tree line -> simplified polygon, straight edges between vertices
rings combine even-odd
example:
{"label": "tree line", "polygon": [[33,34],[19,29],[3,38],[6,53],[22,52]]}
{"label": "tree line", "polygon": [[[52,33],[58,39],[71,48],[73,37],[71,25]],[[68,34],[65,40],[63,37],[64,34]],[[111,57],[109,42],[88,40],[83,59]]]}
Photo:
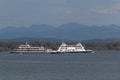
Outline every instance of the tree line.
{"label": "tree line", "polygon": [[[98,50],[120,50],[120,40],[112,40],[114,41],[102,42],[97,43],[93,41],[92,43],[92,41],[86,42],[81,42],[85,48],[85,49]],[[3,42],[0,42],[0,52],[6,51],[10,51],[14,49],[15,48],[16,48],[21,44],[25,44],[25,42],[10,42],[12,41],[5,42],[1,41]],[[56,40],[56,42],[52,42],[51,40],[51,42],[47,41],[47,42],[42,41],[40,42],[29,42],[30,45],[35,46],[44,46],[45,48],[49,48],[55,50],[59,49],[58,48],[61,44],[61,42],[57,42]],[[68,44],[75,44],[78,42],[73,42],[75,41],[71,42],[65,42]]]}

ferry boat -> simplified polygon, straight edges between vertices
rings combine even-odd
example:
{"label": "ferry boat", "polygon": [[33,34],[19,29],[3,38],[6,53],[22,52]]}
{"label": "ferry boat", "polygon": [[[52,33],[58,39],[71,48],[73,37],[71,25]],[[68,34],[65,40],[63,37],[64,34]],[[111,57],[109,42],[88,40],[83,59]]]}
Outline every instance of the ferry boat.
{"label": "ferry boat", "polygon": [[67,45],[66,43],[62,42],[62,43],[58,49],[57,52],[57,53],[61,52],[59,53],[94,53],[93,50],[86,50],[82,44],[80,42],[75,45]]}
{"label": "ferry boat", "polygon": [[19,47],[14,49],[10,52],[13,53],[45,53],[47,51],[43,46],[39,47],[34,47],[30,45],[27,43],[23,44],[22,44],[18,46]]}

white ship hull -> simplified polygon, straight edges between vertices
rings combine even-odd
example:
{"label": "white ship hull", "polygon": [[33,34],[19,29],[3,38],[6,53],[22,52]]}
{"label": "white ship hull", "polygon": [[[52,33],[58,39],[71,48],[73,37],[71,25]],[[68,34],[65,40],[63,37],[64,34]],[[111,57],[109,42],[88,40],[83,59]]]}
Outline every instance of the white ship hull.
{"label": "white ship hull", "polygon": [[12,51],[9,53],[47,53],[44,51]]}
{"label": "white ship hull", "polygon": [[55,52],[51,52],[51,54],[59,54],[70,53],[74,53],[72,54],[77,53],[95,53],[91,50],[88,50],[84,51],[67,51],[61,52],[57,51]]}
{"label": "white ship hull", "polygon": [[91,50],[88,50],[84,51],[73,51],[63,52],[66,53],[95,53]]}

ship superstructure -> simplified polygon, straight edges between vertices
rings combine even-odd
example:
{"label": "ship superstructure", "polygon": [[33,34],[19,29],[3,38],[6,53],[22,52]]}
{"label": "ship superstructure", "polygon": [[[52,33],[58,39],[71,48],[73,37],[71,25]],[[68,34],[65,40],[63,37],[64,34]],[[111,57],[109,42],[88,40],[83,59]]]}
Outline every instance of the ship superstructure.
{"label": "ship superstructure", "polygon": [[67,45],[66,43],[62,42],[62,43],[58,49],[57,51],[59,52],[70,53],[85,53],[94,52],[91,50],[86,50],[84,47],[80,42],[75,45]]}
{"label": "ship superstructure", "polygon": [[35,53],[46,52],[46,50],[43,46],[39,47],[34,47],[30,45],[27,43],[23,44],[22,44],[18,46],[19,47],[14,49],[10,52],[13,53]]}

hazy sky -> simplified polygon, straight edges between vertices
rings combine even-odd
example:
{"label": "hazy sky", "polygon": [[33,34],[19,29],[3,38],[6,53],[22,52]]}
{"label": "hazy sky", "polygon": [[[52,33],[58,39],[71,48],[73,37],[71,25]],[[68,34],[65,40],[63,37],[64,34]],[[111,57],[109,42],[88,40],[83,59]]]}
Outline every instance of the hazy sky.
{"label": "hazy sky", "polygon": [[48,24],[56,26],[64,23],[73,22],[82,23],[80,24],[96,25],[115,24],[120,25],[120,0],[0,0],[0,27],[13,26],[29,26],[33,24]]}

